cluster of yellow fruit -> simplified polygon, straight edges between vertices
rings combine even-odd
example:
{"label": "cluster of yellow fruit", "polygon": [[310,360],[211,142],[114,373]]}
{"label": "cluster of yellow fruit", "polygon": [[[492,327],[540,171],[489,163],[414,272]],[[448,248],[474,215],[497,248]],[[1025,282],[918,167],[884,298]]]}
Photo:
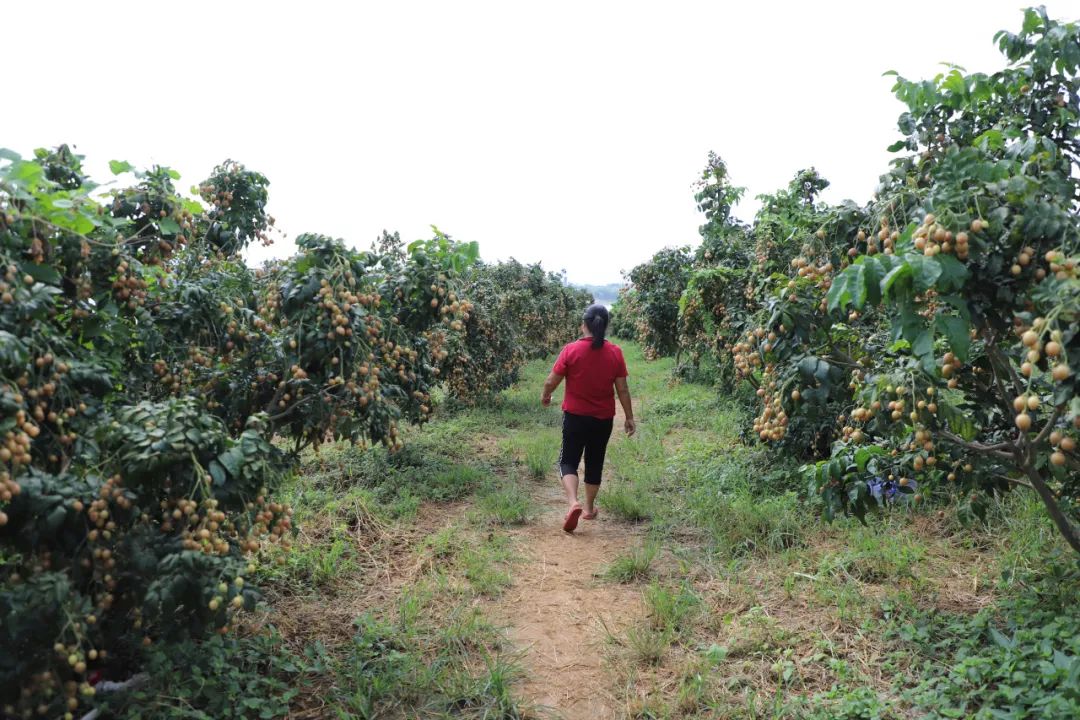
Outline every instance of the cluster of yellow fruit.
{"label": "cluster of yellow fruit", "polygon": [[963,368],[963,364],[956,356],[953,352],[946,352],[943,357],[940,370],[942,377],[947,380],[947,387],[951,389],[957,388],[959,384],[958,372]]}
{"label": "cluster of yellow fruit", "polygon": [[[881,218],[881,228],[878,233],[877,237],[881,244],[882,250],[884,254],[894,254],[895,250],[895,244],[899,239],[900,235],[899,231],[890,228],[889,222],[888,218]],[[870,254],[875,254],[871,251]]]}
{"label": "cluster of yellow fruit", "polygon": [[1069,257],[1063,252],[1059,250],[1053,250],[1047,252],[1044,257],[1049,266],[1050,272],[1054,273],[1056,279],[1063,280],[1076,277],[1078,265],[1080,265],[1076,257]]}
{"label": "cluster of yellow fruit", "polygon": [[[804,247],[802,252],[810,257],[800,256],[792,259],[790,263],[791,267],[797,270],[798,277],[816,281],[818,287],[827,290],[831,283],[829,277],[835,268],[831,262],[827,261],[817,265],[808,247]],[[795,280],[790,280],[787,286],[789,290],[794,290],[796,286]]]}
{"label": "cluster of yellow fruit", "polygon": [[1022,345],[1023,359],[1020,366],[1020,371],[1023,376],[1030,378],[1033,374],[1044,353],[1051,364],[1050,375],[1056,382],[1064,382],[1072,373],[1064,354],[1062,331],[1056,329],[1049,332],[1049,341],[1044,344],[1043,340],[1050,326],[1045,318],[1039,317],[1028,327],[1018,320],[1014,321],[1014,329],[1020,339]]}
{"label": "cluster of yellow fruit", "polygon": [[116,267],[116,276],[112,284],[115,298],[124,306],[132,310],[145,304],[148,284],[129,264],[126,260],[122,260]]}
{"label": "cluster of yellow fruit", "polygon": [[754,368],[762,366],[761,355],[756,349],[762,339],[766,338],[766,334],[763,328],[758,327],[754,330],[747,332],[743,341],[735,344],[732,350],[734,364],[738,377],[747,377],[754,373]]}
{"label": "cluster of yellow fruit", "polygon": [[[246,170],[244,165],[228,160],[220,168],[216,169],[213,178],[205,182],[197,188],[200,198],[212,206],[207,215],[212,219],[219,217],[233,207],[234,203],[245,205],[257,205],[261,208],[265,200],[265,190],[266,180],[257,173]],[[276,222],[272,216],[266,215],[266,224],[252,228],[254,236],[265,246],[273,245],[273,240],[269,230]],[[256,196],[261,190],[264,194],[261,199]]]}
{"label": "cluster of yellow fruit", "polygon": [[[783,439],[786,434],[789,418],[782,404],[782,396],[773,377],[773,366],[767,366],[762,375],[762,386],[757,389],[757,395],[765,401],[761,414],[754,420],[753,429],[762,441],[778,441]],[[796,403],[799,399],[798,391],[793,391],[792,398]]]}
{"label": "cluster of yellow fruit", "polygon": [[[78,413],[86,411],[87,407],[83,402],[67,404],[71,401],[63,390],[65,378],[71,369],[66,362],[56,360],[52,352],[46,352],[34,358],[32,373],[26,371],[15,380],[15,387],[8,385],[0,386],[0,393],[8,403],[17,407],[11,418],[14,422],[4,434],[3,441],[0,445],[0,462],[11,463],[14,470],[20,465],[28,465],[32,463],[31,444],[41,435],[43,428],[47,429],[46,437],[53,439],[65,448],[70,447],[77,438],[77,433],[69,428],[68,424]],[[60,463],[62,450],[56,450],[45,458],[52,463]]]}
{"label": "cluster of yellow fruit", "polygon": [[[78,709],[80,702],[78,696],[92,697],[95,693],[94,687],[87,681],[79,682],[68,680],[61,683],[54,672],[44,671],[31,676],[29,686],[23,688],[23,698],[40,697],[55,697],[62,690],[66,712],[61,717],[65,720],[74,720],[74,711]],[[104,659],[107,651],[91,649],[85,652],[77,645],[66,646],[58,642],[54,647],[56,654],[78,673],[84,672],[86,661],[90,659]],[[35,715],[42,717],[48,716],[51,708],[42,701],[36,708],[31,705],[24,708],[20,715],[14,705],[7,705],[2,708],[2,716],[8,718],[22,717],[29,718]]]}
{"label": "cluster of yellow fruit", "polygon": [[[934,256],[941,253],[953,254],[960,260],[967,260],[970,252],[970,237],[967,231],[960,231],[954,234],[952,230],[947,229],[938,222],[936,216],[929,212],[915,232],[913,241],[914,247],[928,257]],[[971,233],[979,233],[988,229],[990,225],[987,221],[977,218],[972,220],[969,227]]]}
{"label": "cluster of yellow fruit", "polygon": [[1051,463],[1056,466],[1064,466],[1067,461],[1067,454],[1071,454],[1075,452],[1077,445],[1076,440],[1059,429],[1050,433],[1049,439],[1051,446],[1055,448],[1050,457]]}

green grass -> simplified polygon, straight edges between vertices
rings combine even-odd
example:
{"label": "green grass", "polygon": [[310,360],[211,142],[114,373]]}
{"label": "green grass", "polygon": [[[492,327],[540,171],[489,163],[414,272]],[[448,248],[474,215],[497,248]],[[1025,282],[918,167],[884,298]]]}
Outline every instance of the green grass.
{"label": "green grass", "polygon": [[652,563],[657,553],[657,548],[653,545],[646,545],[618,557],[610,563],[603,573],[604,577],[618,583],[629,583],[649,578]]}
{"label": "green grass", "polygon": [[556,466],[561,440],[561,430],[556,427],[537,427],[527,432],[519,433],[510,437],[504,444],[507,451],[520,460],[524,467],[525,475],[532,479],[552,478],[557,474]]}
{"label": "green grass", "polygon": [[[597,573],[608,583],[640,583],[641,612],[611,639],[606,666],[627,718],[784,718],[789,719],[946,717],[1074,717],[1075,686],[1069,673],[1080,654],[1080,615],[1075,602],[1080,582],[1036,498],[1018,492],[991,506],[986,523],[967,528],[929,508],[886,512],[863,525],[848,519],[825,525],[789,462],[740,439],[749,419],[739,402],[700,384],[671,381],[671,360],[646,363],[634,344],[624,343],[639,423],[637,437],[612,443],[598,503],[608,519],[648,524],[645,543],[628,549]],[[302,459],[301,474],[284,492],[303,530],[283,564],[259,568],[277,592],[328,604],[366,588],[386,570],[370,568],[371,556],[398,554],[401,567],[420,569],[401,594],[370,607],[342,645],[308,644],[308,654],[287,654],[285,667],[253,653],[242,667],[268,667],[259,707],[273,708],[284,688],[312,688],[331,717],[503,718],[536,717],[516,699],[517,657],[484,609],[510,587],[516,554],[512,528],[532,521],[534,481],[552,478],[559,441],[559,409],[539,407],[537,392],[551,360],[528,365],[522,383],[485,406],[439,411],[431,425],[408,432],[406,451],[396,454],[334,445]],[[246,697],[206,679],[204,687],[176,685],[177,697]]]}
{"label": "green grass", "polygon": [[527,489],[512,481],[507,481],[484,490],[477,496],[474,513],[480,520],[499,525],[521,525],[526,523],[535,515],[535,504]]}
{"label": "green grass", "polygon": [[637,484],[609,483],[607,487],[602,490],[597,502],[598,506],[609,512],[617,518],[630,522],[639,522],[647,520],[653,516],[654,499],[648,490]]}
{"label": "green grass", "polygon": [[461,557],[464,577],[469,581],[473,595],[496,596],[511,585],[511,577],[506,567],[509,563],[511,556],[511,548],[508,538],[504,535],[491,533],[487,535],[483,541],[471,543],[463,550]]}
{"label": "green grass", "polygon": [[[1068,698],[1046,650],[1008,650],[995,641],[986,624],[1017,629],[1030,648],[1038,631],[1055,638],[1050,647],[1071,657],[1077,611],[1058,603],[1026,625],[1010,601],[968,614],[933,610],[946,594],[976,592],[984,603],[995,579],[1000,591],[1031,598],[1030,574],[1061,565],[1049,560],[1060,545],[1036,500],[1016,494],[992,509],[986,527],[961,527],[958,523],[917,521],[935,511],[892,511],[868,519],[867,527],[846,519],[826,526],[814,501],[805,499],[792,463],[739,439],[749,420],[737,403],[693,383],[669,383],[667,361],[646,364],[628,347],[632,388],[639,402],[639,438],[614,446],[609,454],[612,480],[604,485],[599,504],[618,519],[650,522],[651,545],[680,560],[679,574],[659,569],[639,550],[616,559],[603,573],[607,579],[626,582],[646,580],[643,615],[615,640],[619,650],[614,659],[630,718],[878,718],[892,720],[911,716],[913,705],[937,718],[936,701],[961,718],[978,706],[977,677],[983,690],[1021,681],[995,675],[994,669],[1014,660],[1024,668],[1029,696],[1020,691],[1011,706],[1000,692],[992,707],[1027,718],[1036,687],[1044,689],[1051,717],[1066,717],[1073,708],[1057,709]],[[885,677],[863,658],[876,655],[886,667]],[[955,578],[971,573],[971,583],[958,589]],[[1032,670],[1041,658],[1044,676]]]}
{"label": "green grass", "polygon": [[[436,623],[427,620],[424,612],[435,599],[430,595],[411,593],[402,598],[396,616],[382,617],[368,614],[357,619],[357,631],[346,654],[336,669],[340,684],[330,704],[341,716],[366,719],[398,715],[405,706],[415,708],[416,715],[435,718],[519,718],[525,716],[525,710],[513,696],[512,685],[520,673],[518,666],[503,650],[504,641],[498,630],[482,619],[477,611],[458,611]],[[478,656],[480,664],[471,661]]]}
{"label": "green grass", "polygon": [[[560,414],[557,407],[542,408],[538,401],[539,386],[551,363],[546,359],[526,366],[521,384],[486,403],[473,407],[441,408],[428,426],[406,430],[406,447],[398,453],[333,444],[303,456],[297,476],[284,488],[283,501],[292,505],[303,530],[282,563],[260,565],[259,576],[279,595],[315,605],[349,602],[384,582],[389,573],[415,568],[416,576],[388,601],[379,600],[360,616],[350,638],[337,637],[321,651],[322,664],[303,677],[316,688],[320,716],[351,718],[395,717],[505,719],[536,716],[518,700],[516,686],[521,671],[502,629],[491,624],[480,601],[500,596],[510,585],[515,550],[505,528],[528,523],[537,512],[529,481],[550,475],[558,452]],[[304,627],[289,645],[319,647],[322,635],[306,635]],[[439,528],[417,533],[418,523],[449,513]],[[378,564],[397,557],[393,570]],[[305,667],[294,658],[290,666]],[[305,700],[294,711],[311,705]]]}
{"label": "green grass", "polygon": [[673,586],[653,581],[644,591],[646,613],[652,627],[658,630],[668,631],[674,635],[688,634],[697,616],[702,610],[702,602],[700,597],[690,584],[686,582]]}
{"label": "green grass", "polygon": [[664,657],[672,641],[673,632],[667,629],[658,629],[646,626],[647,627],[631,627],[626,633],[626,643],[631,659],[635,663],[647,665],[658,665]]}

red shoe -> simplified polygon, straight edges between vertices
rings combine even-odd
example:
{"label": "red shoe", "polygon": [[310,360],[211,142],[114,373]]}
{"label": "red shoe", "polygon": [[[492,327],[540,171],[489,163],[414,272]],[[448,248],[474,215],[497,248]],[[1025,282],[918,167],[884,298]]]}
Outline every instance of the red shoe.
{"label": "red shoe", "polygon": [[563,530],[567,532],[572,532],[576,529],[580,516],[582,515],[583,509],[579,504],[575,504],[570,510],[565,517],[563,526]]}
{"label": "red shoe", "polygon": [[598,517],[599,511],[598,507],[594,507],[593,511],[590,513],[583,513],[581,517],[585,520],[594,520]]}

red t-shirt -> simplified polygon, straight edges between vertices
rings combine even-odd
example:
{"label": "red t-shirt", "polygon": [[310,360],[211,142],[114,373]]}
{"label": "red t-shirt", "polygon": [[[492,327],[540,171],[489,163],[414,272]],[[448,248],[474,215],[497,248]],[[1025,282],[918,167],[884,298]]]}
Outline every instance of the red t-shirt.
{"label": "red t-shirt", "polygon": [[571,414],[589,416],[603,420],[615,418],[615,398],[613,385],[616,378],[629,376],[621,348],[606,340],[603,347],[593,350],[591,338],[583,338],[566,345],[561,352],[552,370],[557,374],[565,376],[566,384],[562,409]]}

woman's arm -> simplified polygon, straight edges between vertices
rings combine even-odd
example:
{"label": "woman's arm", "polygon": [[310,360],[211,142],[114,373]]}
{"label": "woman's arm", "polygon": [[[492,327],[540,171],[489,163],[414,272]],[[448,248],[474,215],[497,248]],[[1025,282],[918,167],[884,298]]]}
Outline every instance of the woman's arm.
{"label": "woman's arm", "polygon": [[627,435],[633,435],[636,429],[630,393],[626,377],[620,377],[615,379],[615,386],[617,394],[624,411],[625,418],[624,427]]}
{"label": "woman's arm", "polygon": [[552,371],[546,380],[545,380],[541,397],[541,402],[544,407],[549,406],[551,402],[551,396],[553,392],[563,380],[564,376]]}

